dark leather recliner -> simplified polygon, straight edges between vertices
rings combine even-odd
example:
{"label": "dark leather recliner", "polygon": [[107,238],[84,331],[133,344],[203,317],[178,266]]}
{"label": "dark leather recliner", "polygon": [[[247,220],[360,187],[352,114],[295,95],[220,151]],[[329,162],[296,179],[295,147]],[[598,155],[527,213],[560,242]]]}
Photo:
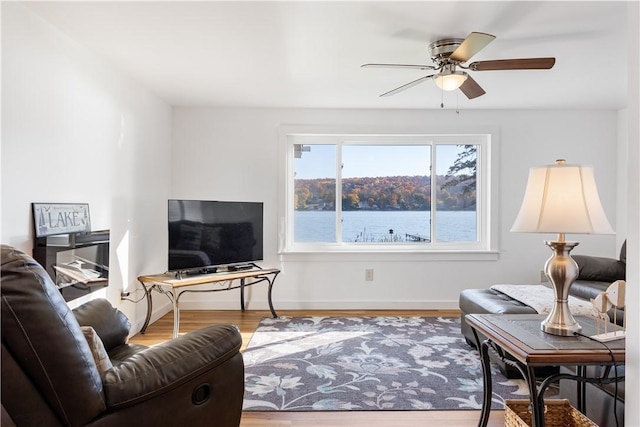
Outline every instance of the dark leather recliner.
{"label": "dark leather recliner", "polygon": [[[210,326],[150,348],[126,343],[130,325],[128,319],[106,300],[93,300],[72,311],[68,306],[44,269],[28,255],[6,245],[1,246],[1,324],[2,332],[1,375],[2,425],[33,426],[214,426],[218,427],[239,426],[244,388],[244,366],[240,350],[242,336],[234,325]],[[97,360],[81,326],[92,326],[108,356]]]}

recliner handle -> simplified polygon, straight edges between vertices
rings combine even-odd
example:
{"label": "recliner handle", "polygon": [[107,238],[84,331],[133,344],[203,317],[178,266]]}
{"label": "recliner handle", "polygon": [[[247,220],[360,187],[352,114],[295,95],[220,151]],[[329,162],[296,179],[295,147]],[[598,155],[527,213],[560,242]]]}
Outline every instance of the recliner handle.
{"label": "recliner handle", "polygon": [[194,390],[192,394],[192,401],[196,406],[201,405],[208,401],[210,397],[211,393],[211,388],[208,383],[204,383],[197,386]]}

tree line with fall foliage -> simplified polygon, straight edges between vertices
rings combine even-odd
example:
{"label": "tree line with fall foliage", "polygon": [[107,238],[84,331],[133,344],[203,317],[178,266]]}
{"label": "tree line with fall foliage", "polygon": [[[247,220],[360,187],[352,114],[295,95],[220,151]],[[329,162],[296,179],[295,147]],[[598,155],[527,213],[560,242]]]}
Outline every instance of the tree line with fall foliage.
{"label": "tree line with fall foliage", "polygon": [[[431,176],[386,176],[380,177],[346,178],[342,180],[342,211],[360,210],[403,211],[427,211],[432,209],[431,190]],[[475,176],[457,176],[454,181],[448,176],[436,176],[436,201],[438,210],[476,210],[476,196],[475,185],[471,188],[468,183],[472,178],[475,182]],[[335,210],[335,179],[325,178],[316,179],[295,179],[294,201],[296,210]]]}

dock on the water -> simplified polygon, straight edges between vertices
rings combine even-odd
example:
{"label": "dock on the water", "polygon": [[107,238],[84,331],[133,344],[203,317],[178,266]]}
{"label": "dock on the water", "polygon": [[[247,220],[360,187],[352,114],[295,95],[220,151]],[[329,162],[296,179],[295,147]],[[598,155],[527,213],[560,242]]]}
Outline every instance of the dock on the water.
{"label": "dock on the water", "polygon": [[430,242],[430,238],[429,237],[418,234],[413,234],[405,233],[405,238],[407,241],[420,242]]}

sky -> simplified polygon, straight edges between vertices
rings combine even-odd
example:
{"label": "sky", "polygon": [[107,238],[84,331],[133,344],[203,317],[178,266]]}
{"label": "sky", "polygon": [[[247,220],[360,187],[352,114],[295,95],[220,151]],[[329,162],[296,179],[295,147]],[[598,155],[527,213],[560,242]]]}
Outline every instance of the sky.
{"label": "sky", "polygon": [[[405,146],[380,146],[344,145],[343,150],[343,178],[391,176],[403,176],[430,175],[430,148],[426,146],[409,145]],[[302,153],[302,157],[295,160],[296,179],[332,178],[336,176],[335,167],[336,145],[310,145],[311,151]],[[455,160],[457,154],[461,149],[455,145],[438,145],[437,152],[437,174],[444,175]]]}

